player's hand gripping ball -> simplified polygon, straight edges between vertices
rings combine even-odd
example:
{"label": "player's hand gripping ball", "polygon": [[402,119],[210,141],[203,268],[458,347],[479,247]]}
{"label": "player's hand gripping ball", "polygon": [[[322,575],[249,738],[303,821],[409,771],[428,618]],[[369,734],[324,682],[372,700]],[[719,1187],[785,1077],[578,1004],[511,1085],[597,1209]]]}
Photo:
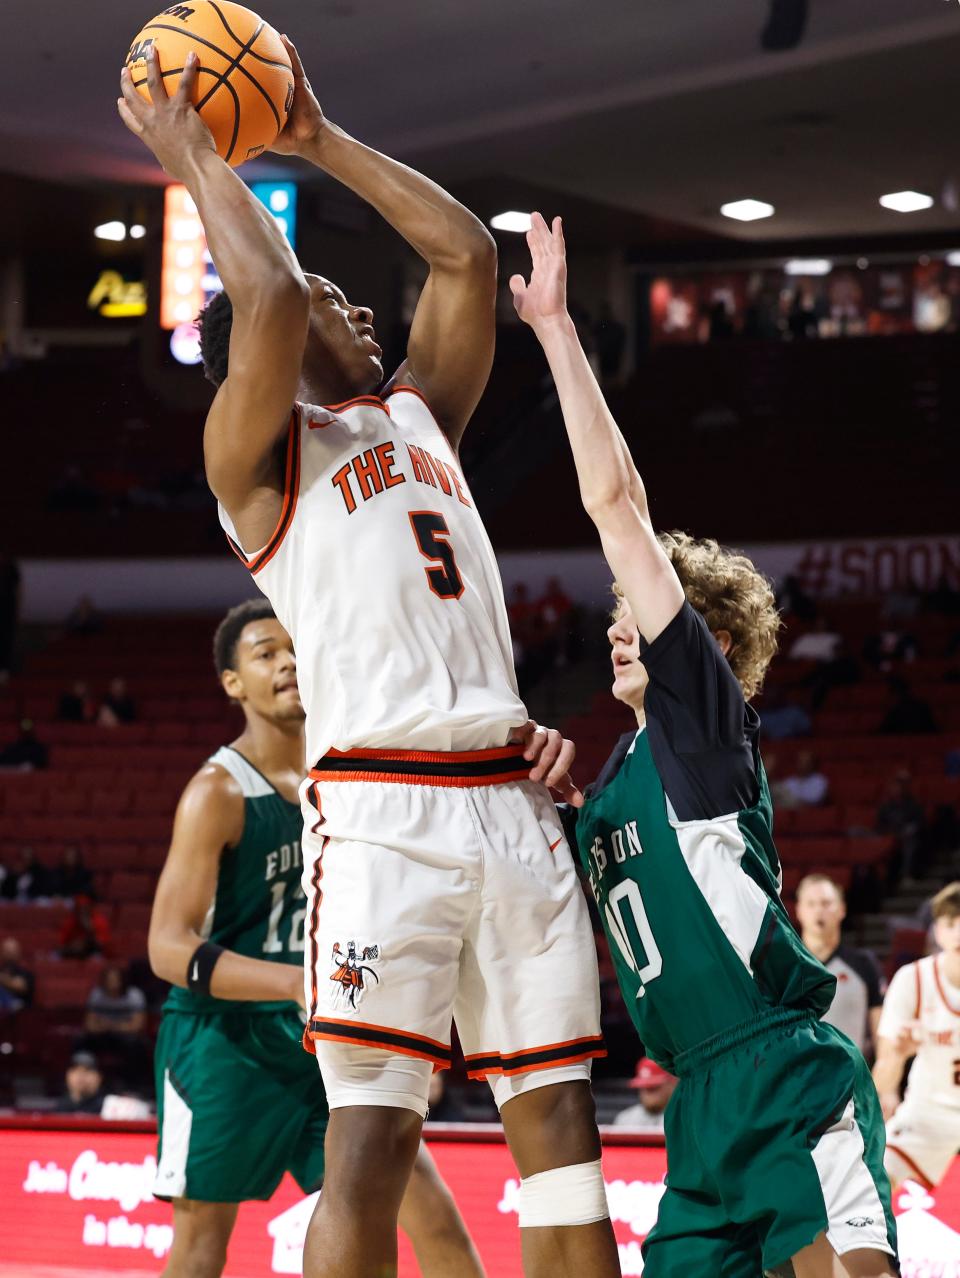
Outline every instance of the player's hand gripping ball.
{"label": "player's hand gripping ball", "polygon": [[153,45],[168,96],[175,94],[189,51],[194,50],[200,63],[192,102],[213,136],[217,153],[233,167],[269,149],[285,126],[294,96],[294,78],[290,58],[278,32],[250,10],[229,0],[189,0],[169,7],[145,25],[135,38],[125,60],[135,88],[147,102],[151,101],[147,80],[146,51]]}

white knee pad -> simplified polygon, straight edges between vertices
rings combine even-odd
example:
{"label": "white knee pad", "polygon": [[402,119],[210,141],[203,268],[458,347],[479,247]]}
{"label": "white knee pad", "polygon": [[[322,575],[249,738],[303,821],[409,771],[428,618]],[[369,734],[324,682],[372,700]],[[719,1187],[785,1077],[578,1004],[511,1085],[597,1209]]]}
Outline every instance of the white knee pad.
{"label": "white knee pad", "polygon": [[585,1225],[609,1218],[609,1211],[600,1160],[548,1170],[521,1180],[519,1200],[519,1224],[521,1228]]}

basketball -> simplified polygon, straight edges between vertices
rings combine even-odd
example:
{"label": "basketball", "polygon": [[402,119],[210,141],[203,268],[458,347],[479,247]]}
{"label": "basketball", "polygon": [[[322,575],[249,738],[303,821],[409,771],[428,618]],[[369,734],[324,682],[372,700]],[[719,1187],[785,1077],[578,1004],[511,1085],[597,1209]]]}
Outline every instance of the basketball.
{"label": "basketball", "polygon": [[229,0],[194,0],[167,8],[141,28],[131,44],[126,60],[138,92],[149,102],[150,95],[147,83],[146,51],[152,44],[157,50],[158,62],[168,94],[176,92],[188,52],[194,49],[200,60],[195,106],[214,138],[218,154],[233,167],[269,149],[284,126],[295,92],[290,59],[278,33],[254,12]]}

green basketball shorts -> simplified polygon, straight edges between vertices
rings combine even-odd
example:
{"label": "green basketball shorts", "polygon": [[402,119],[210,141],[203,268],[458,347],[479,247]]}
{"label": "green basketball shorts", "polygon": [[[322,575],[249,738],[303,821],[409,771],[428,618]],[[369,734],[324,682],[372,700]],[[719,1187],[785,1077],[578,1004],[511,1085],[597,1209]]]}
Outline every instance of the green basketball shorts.
{"label": "green basketball shorts", "polygon": [[180,1198],[208,1202],[237,1202],[269,1199],[288,1169],[307,1194],[321,1187],[324,1168],[324,1141],[329,1112],[317,1063],[302,1048],[303,1022],[295,1010],[251,1013],[233,1011],[204,1014],[166,1012],[162,1019],[155,1056],[159,1143],[154,1195],[162,1199]]}
{"label": "green basketball shorts", "polygon": [[679,1056],[675,1065],[681,1081],[664,1116],[668,1170],[657,1222],[643,1246],[644,1278],[690,1278],[694,1275],[753,1278],[782,1264],[824,1232],[836,1254],[868,1247],[896,1256],[896,1231],[891,1208],[889,1183],[883,1169],[884,1125],[874,1085],[860,1051],[840,1032],[804,1014],[779,1009]]}

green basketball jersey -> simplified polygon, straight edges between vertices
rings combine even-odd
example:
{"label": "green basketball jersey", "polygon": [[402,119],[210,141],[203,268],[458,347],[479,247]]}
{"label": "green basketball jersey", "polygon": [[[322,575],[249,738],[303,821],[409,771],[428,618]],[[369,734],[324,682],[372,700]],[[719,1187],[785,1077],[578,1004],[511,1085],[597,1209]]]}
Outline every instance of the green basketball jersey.
{"label": "green basketball jersey", "polygon": [[780,866],[772,835],[772,805],[757,746],[758,720],[701,616],[688,603],[641,657],[650,679],[645,696],[645,729],[623,737],[578,814],[574,836],[602,918],[624,1000],[648,1054],[669,1070],[678,1056],[710,1039],[747,1024],[776,1007],[823,1013],[832,1000],[836,979],[804,948],[779,898]]}
{"label": "green basketball jersey", "polygon": [[[205,938],[242,956],[300,966],[303,961],[306,902],[301,886],[302,860],[301,848],[302,818],[299,806],[286,800],[244,756],[230,747],[222,747],[209,760],[227,771],[240,784],[244,797],[244,824],[242,837],[235,847],[224,849],[220,863],[215,897],[202,930]],[[172,989],[164,1006],[170,1010],[200,1012],[223,1010],[257,1012],[292,1007],[289,1002],[225,1001],[177,987]]]}

